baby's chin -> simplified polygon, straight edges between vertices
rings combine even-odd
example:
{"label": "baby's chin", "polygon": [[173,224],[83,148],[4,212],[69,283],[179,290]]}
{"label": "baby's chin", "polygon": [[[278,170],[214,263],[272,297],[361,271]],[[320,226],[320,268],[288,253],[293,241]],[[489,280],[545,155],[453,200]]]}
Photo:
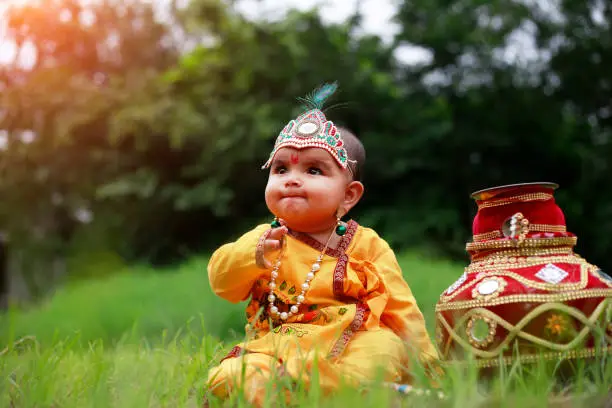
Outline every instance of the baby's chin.
{"label": "baby's chin", "polygon": [[305,225],[308,225],[308,221],[302,217],[298,217],[293,214],[291,215],[282,216],[278,217],[283,220],[285,225],[290,229],[299,231],[303,230]]}
{"label": "baby's chin", "polygon": [[287,227],[292,230],[307,233],[311,233],[318,232],[328,227],[329,222],[321,222],[311,217],[298,217],[294,214],[286,217],[280,217],[284,222]]}
{"label": "baby's chin", "polygon": [[306,232],[320,231],[328,226],[331,218],[333,220],[334,216],[326,211],[313,211],[305,199],[280,200],[270,211],[283,220],[287,227],[295,231]]}
{"label": "baby's chin", "polygon": [[276,203],[274,213],[279,215],[278,216],[286,220],[292,219],[296,222],[308,219],[312,212],[310,204],[307,199],[299,197],[294,198],[283,198]]}

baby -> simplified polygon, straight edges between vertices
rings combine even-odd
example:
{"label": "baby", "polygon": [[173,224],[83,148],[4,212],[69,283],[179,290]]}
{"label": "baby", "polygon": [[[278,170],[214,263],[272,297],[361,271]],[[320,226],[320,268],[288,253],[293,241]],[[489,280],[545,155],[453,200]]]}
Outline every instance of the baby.
{"label": "baby", "polygon": [[[246,312],[247,321],[245,341],[235,347],[209,374],[209,391],[222,399],[241,386],[251,404],[262,405],[266,384],[272,377],[285,376],[310,384],[315,377],[324,391],[334,390],[342,383],[357,385],[380,378],[393,383],[409,379],[408,365],[411,358],[426,362],[437,360],[437,353],[427,334],[423,317],[389,245],[371,229],[359,225],[353,220],[341,221],[359,201],[364,193],[361,175],[365,159],[364,147],[355,135],[327,120],[321,109],[325,100],[336,91],[336,84],[325,84],[306,100],[309,110],[289,122],[281,132],[264,167],[270,169],[265,195],[266,205],[275,218],[271,225],[260,225],[233,242],[220,247],[211,257],[208,270],[211,287],[217,295],[234,303],[250,299]],[[316,366],[317,377],[311,376]]]}

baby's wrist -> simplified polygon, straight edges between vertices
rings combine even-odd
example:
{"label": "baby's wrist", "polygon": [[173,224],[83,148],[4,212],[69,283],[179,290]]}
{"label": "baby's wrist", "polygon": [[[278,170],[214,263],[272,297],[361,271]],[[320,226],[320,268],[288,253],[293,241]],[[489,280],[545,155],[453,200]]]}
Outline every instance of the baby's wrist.
{"label": "baby's wrist", "polygon": [[256,245],[255,252],[255,262],[257,266],[262,269],[267,269],[265,259],[265,242],[268,238],[271,232],[270,228],[262,234],[259,239]]}

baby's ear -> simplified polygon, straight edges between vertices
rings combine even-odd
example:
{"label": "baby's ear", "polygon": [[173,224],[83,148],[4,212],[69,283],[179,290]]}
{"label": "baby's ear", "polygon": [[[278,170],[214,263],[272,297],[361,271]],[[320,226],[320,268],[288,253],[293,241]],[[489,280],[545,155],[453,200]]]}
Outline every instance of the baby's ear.
{"label": "baby's ear", "polygon": [[351,181],[347,186],[345,190],[345,194],[343,206],[345,215],[347,213],[359,202],[363,195],[364,191],[364,186],[361,182],[357,181]]}

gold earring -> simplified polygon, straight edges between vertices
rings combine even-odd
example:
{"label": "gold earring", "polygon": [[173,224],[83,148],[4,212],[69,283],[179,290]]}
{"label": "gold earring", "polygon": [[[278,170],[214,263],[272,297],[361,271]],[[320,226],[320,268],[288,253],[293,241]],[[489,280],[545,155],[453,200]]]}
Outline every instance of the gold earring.
{"label": "gold earring", "polygon": [[343,225],[339,216],[337,216],[337,225],[335,229],[335,233],[339,236],[342,236],[346,234],[347,230],[346,226]]}

